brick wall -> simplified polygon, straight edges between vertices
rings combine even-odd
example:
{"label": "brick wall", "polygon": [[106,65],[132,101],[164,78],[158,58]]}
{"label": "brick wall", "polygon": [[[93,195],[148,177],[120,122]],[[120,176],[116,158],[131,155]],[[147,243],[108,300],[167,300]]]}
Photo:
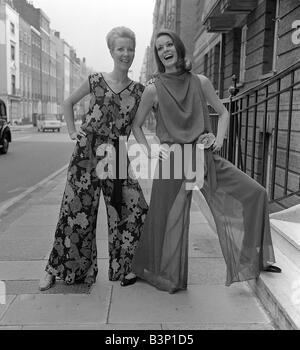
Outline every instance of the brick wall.
{"label": "brick wall", "polygon": [[[273,73],[273,51],[276,47],[274,40],[275,29],[276,1],[266,0],[260,2],[257,8],[240,24],[240,28],[236,28],[224,35],[223,78],[223,86],[221,96],[225,97],[229,96],[228,88],[232,85],[232,75],[235,74],[239,79],[240,61],[240,49],[241,27],[247,23],[246,71],[244,83],[239,87],[241,92],[245,91],[259,84],[267,78],[266,74],[271,76],[285,69],[300,60],[300,45],[292,44],[292,22],[300,19],[300,1],[290,0],[279,0],[279,15],[278,30],[276,71]],[[284,196],[285,175],[288,174],[288,195],[299,190],[300,176],[300,89],[298,86],[294,91],[291,114],[289,108],[290,104],[290,90],[280,95],[279,106],[279,125],[275,180],[275,198],[279,198]],[[246,164],[247,172],[250,176],[254,170],[254,179],[262,181],[262,161],[265,117],[266,119],[266,151],[269,156],[269,161],[264,165],[270,176],[275,153],[274,151],[276,106],[277,101],[275,97],[267,103],[268,112],[265,111],[266,103],[259,105],[257,109],[251,108],[248,114],[248,120],[246,120],[247,114],[243,113],[241,117],[242,123],[241,131],[242,139],[241,145],[243,160]],[[215,85],[217,80],[216,61],[212,59],[216,50],[211,47],[208,53],[204,48],[195,57],[197,63],[196,68],[200,74],[205,72]],[[283,204],[289,206],[300,202],[299,195],[294,197],[282,200]],[[291,85],[291,75],[281,81],[280,89],[282,90]],[[275,93],[277,88],[277,82],[269,88],[269,96]],[[266,92],[262,89],[257,96],[258,102],[263,100]],[[288,115],[291,115],[291,132],[288,136]],[[204,35],[202,24],[198,29],[198,37]],[[295,82],[300,82],[300,71],[295,74]],[[252,95],[249,105],[254,106],[256,97]],[[287,164],[287,147],[290,147],[289,160]],[[247,146],[245,143],[246,133],[248,138]],[[242,103],[245,108],[246,99]],[[273,180],[269,176],[269,181]]]}

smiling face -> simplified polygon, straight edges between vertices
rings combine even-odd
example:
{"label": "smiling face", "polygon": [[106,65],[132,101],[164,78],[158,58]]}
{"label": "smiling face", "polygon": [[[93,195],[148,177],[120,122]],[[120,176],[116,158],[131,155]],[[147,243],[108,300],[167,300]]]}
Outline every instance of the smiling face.
{"label": "smiling face", "polygon": [[167,35],[162,35],[160,36],[159,36],[156,42],[156,48],[158,57],[165,68],[165,73],[172,72],[176,72],[177,70],[178,54],[175,46],[173,41],[171,37]]}
{"label": "smiling face", "polygon": [[119,37],[114,40],[114,45],[112,51],[111,49],[111,54],[114,61],[115,67],[122,70],[129,70],[133,62],[135,55],[135,46],[133,40],[129,38],[128,38]]}

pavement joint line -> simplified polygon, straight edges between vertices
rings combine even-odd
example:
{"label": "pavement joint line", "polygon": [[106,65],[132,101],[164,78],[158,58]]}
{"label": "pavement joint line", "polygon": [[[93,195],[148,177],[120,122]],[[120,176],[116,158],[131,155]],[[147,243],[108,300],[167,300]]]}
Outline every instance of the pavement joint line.
{"label": "pavement joint line", "polygon": [[109,324],[109,319],[110,313],[112,302],[113,290],[114,286],[111,286],[110,296],[109,303],[108,307],[106,320],[106,324]]}
{"label": "pavement joint line", "polygon": [[25,191],[19,195],[11,199],[6,202],[1,206],[0,207],[0,216],[4,214],[7,210],[18,202],[25,198],[27,196],[41,187],[45,184],[49,182],[67,169],[69,165],[69,163],[68,163],[58,170],[51,174],[47,177],[35,185],[29,188]]}
{"label": "pavement joint line", "polygon": [[13,295],[13,297],[11,301],[6,305],[5,306],[5,310],[0,318],[0,327],[1,325],[1,321],[2,321],[9,310],[11,306],[15,301],[18,297],[18,295]]}

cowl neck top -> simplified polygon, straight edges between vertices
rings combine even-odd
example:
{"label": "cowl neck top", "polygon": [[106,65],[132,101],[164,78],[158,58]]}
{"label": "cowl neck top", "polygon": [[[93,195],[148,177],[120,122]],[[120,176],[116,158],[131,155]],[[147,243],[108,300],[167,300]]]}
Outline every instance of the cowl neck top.
{"label": "cowl neck top", "polygon": [[192,143],[196,141],[200,135],[206,132],[211,132],[211,128],[208,116],[207,104],[203,94],[199,77],[192,73],[188,72],[182,73],[160,73],[156,78],[155,83],[157,91],[158,100],[157,121],[157,134],[161,142]]}

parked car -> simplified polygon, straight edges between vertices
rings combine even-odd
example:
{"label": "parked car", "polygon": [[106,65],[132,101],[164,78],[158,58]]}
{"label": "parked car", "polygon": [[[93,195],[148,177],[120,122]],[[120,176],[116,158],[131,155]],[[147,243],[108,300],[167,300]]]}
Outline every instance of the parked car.
{"label": "parked car", "polygon": [[9,126],[10,122],[9,124],[6,119],[5,119],[0,116],[0,152],[1,154],[5,154],[8,152],[9,146],[12,140],[11,131]]}
{"label": "parked car", "polygon": [[56,129],[59,133],[60,132],[62,125],[61,121],[58,119],[56,115],[46,114],[48,115],[39,115],[37,119],[37,130],[40,131],[44,132],[47,130],[51,130],[54,132]]}
{"label": "parked car", "polygon": [[8,151],[9,145],[12,140],[11,131],[9,125],[10,124],[7,120],[6,106],[4,102],[5,101],[0,100],[0,153],[5,155]]}

